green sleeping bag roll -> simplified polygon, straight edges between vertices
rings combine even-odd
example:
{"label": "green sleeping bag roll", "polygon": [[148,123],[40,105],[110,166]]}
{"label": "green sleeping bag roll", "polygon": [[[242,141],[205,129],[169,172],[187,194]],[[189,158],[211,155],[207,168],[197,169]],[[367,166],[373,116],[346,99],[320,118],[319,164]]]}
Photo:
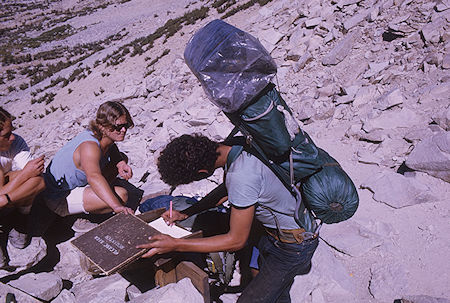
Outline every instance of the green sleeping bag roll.
{"label": "green sleeping bag roll", "polygon": [[308,208],[313,211],[314,215],[325,223],[329,224],[336,223],[346,220],[353,216],[357,209],[359,204],[359,197],[355,185],[336,160],[323,150],[319,148],[319,157],[323,159],[325,163],[320,171],[307,178],[301,185],[301,191],[303,200]]}

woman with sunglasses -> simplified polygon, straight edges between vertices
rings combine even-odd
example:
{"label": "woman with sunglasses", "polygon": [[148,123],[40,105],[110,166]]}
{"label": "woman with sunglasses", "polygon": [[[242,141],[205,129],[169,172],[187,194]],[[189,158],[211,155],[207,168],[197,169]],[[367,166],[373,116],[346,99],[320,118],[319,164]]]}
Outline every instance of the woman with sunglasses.
{"label": "woman with sunglasses", "polygon": [[81,133],[70,141],[57,152],[44,173],[46,188],[42,195],[48,207],[57,214],[61,216],[83,213],[101,214],[110,212],[132,214],[133,210],[124,206],[129,196],[125,188],[113,185],[113,181],[117,175],[128,181],[132,176],[132,171],[126,160],[119,151],[115,143],[124,140],[127,129],[134,126],[132,119],[127,109],[121,103],[109,101],[102,104],[97,111],[96,119],[90,122],[89,129]]}

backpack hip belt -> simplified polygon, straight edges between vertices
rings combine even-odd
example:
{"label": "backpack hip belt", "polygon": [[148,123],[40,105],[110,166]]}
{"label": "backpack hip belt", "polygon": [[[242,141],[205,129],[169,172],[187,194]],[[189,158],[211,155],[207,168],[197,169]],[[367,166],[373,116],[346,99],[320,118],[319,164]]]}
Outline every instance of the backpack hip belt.
{"label": "backpack hip belt", "polygon": [[310,232],[306,232],[303,228],[295,229],[279,229],[264,227],[267,233],[278,241],[279,241],[283,243],[288,243],[292,244],[294,243],[299,244],[307,240],[315,239],[317,236],[312,235],[312,237]]}

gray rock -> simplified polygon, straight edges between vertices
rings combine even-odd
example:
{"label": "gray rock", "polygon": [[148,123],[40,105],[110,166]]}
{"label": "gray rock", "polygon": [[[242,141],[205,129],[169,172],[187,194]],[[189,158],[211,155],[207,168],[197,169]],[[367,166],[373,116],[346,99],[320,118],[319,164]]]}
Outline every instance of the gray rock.
{"label": "gray rock", "polygon": [[422,171],[450,183],[450,132],[443,132],[436,134],[430,138],[428,138],[417,144],[417,145],[408,157],[405,164],[412,169]]}
{"label": "gray rock", "polygon": [[450,105],[445,109],[440,109],[435,113],[432,116],[432,120],[436,123],[443,129],[448,131],[449,129],[450,131]]}
{"label": "gray rock", "polygon": [[376,102],[375,108],[382,110],[385,110],[397,105],[404,103],[405,99],[401,91],[397,88],[387,93],[386,93],[377,99]]}
{"label": "gray rock", "polygon": [[223,141],[229,134],[233,128],[233,126],[229,121],[228,123],[225,121],[221,122],[217,121],[215,121],[208,127],[207,131],[209,135],[209,137],[218,142]]}
{"label": "gray rock", "polygon": [[[306,275],[296,276],[290,291],[291,298],[295,298],[295,302],[344,302],[357,303],[358,301],[353,291],[355,286],[353,281],[349,272],[341,260],[333,254],[332,249],[323,242],[320,242],[318,247],[312,259],[312,270]],[[323,298],[323,301],[318,300]]]}
{"label": "gray rock", "polygon": [[318,95],[316,95],[316,97],[321,98],[326,97],[324,98],[329,97],[336,94],[338,90],[338,89],[335,84],[331,84],[324,86],[317,89]]}
{"label": "gray rock", "polygon": [[369,63],[369,70],[362,76],[365,78],[369,78],[377,75],[382,71],[388,67],[389,67],[389,62],[387,61],[384,62],[376,63],[373,62]]}
{"label": "gray rock", "polygon": [[360,30],[356,30],[347,34],[322,60],[322,65],[336,65],[342,61],[350,52],[356,39],[360,36]]}
{"label": "gray rock", "polygon": [[436,11],[441,12],[446,10],[450,8],[450,3],[447,2],[449,1],[444,1],[446,0],[442,1],[441,1],[437,3],[435,7]]}
{"label": "gray rock", "polygon": [[276,46],[276,45],[284,36],[283,34],[272,28],[269,28],[258,33],[258,37],[260,37],[261,43],[267,50],[270,54],[272,51]]}
{"label": "gray rock", "polygon": [[356,4],[362,1],[360,0],[342,0],[338,2],[337,5],[338,8],[343,8],[344,6],[348,6],[354,4]]}
{"label": "gray rock", "polygon": [[349,220],[338,224],[334,224],[331,228],[323,228],[321,231],[321,237],[328,243],[342,252],[353,257],[361,257],[376,247],[380,246],[384,241],[382,236],[375,233],[353,220]]}
{"label": "gray rock", "polygon": [[446,22],[444,18],[441,17],[436,19],[424,26],[421,30],[422,35],[425,40],[426,41],[435,44],[439,42],[442,35],[445,30],[445,26]]}
{"label": "gray rock", "polygon": [[85,302],[96,303],[107,302],[122,303],[125,301],[126,293],[126,289],[131,283],[118,274],[113,274],[115,275],[100,278],[80,283],[74,286],[71,290],[74,294],[77,302]]}
{"label": "gray rock", "polygon": [[415,144],[416,144],[420,141],[432,136],[433,136],[433,131],[429,128],[424,128],[426,129],[421,128],[419,129],[412,129],[407,132],[404,136],[404,139]]}
{"label": "gray rock", "polygon": [[400,174],[392,172],[386,172],[382,173],[379,173],[371,177],[361,185],[361,188],[369,189],[373,194],[373,199],[379,202],[384,203],[394,208],[401,208],[422,203],[430,202],[436,199],[435,197],[430,194],[430,188],[426,185],[421,183],[413,178],[408,178]]}
{"label": "gray rock", "polygon": [[343,96],[339,96],[334,99],[334,101],[337,105],[342,104],[347,104],[353,102],[354,98],[354,96],[349,95],[345,95]]}
{"label": "gray rock", "polygon": [[371,8],[358,13],[350,18],[345,20],[343,24],[345,30],[349,30],[357,25],[365,19],[371,14],[372,8]]}
{"label": "gray rock", "polygon": [[191,116],[187,119],[187,123],[192,126],[197,126],[208,125],[212,124],[216,117],[217,111],[212,111],[208,108],[204,108],[193,111],[189,111],[189,112]]}
{"label": "gray rock", "polygon": [[346,137],[350,138],[352,137],[356,139],[359,139],[361,134],[361,130],[362,124],[358,124],[353,124],[347,129],[346,134],[345,132]]}
{"label": "gray rock", "polygon": [[292,34],[289,39],[288,50],[289,48],[289,54],[299,55],[306,51],[306,42],[308,41],[309,37],[305,37],[305,33],[304,29],[299,26],[295,27]]}
{"label": "gray rock", "polygon": [[360,150],[357,152],[358,162],[366,164],[370,164],[381,165],[382,161],[382,158],[378,155],[373,152],[366,149],[362,149],[364,150]]}
{"label": "gray rock", "polygon": [[442,298],[438,298],[425,295],[413,295],[409,296],[402,296],[401,303],[450,303],[450,299]]}
{"label": "gray rock", "polygon": [[376,97],[377,96],[377,92],[376,87],[371,85],[372,86],[363,86],[358,90],[356,94],[353,102],[353,106],[358,107],[371,103]]}
{"label": "gray rock", "polygon": [[448,97],[450,94],[450,83],[446,82],[442,83],[441,83],[429,85],[420,90],[419,102],[427,105],[432,106],[436,104],[436,101],[442,101],[445,106],[448,106]]}
{"label": "gray rock", "polygon": [[12,287],[6,284],[4,284],[0,282],[0,302],[7,302],[6,299],[8,293],[9,293],[13,294],[17,302],[24,303],[41,303],[41,301],[25,293],[18,289]]}
{"label": "gray rock", "polygon": [[31,242],[30,245],[23,249],[18,249],[14,247],[8,243],[7,248],[8,254],[10,258],[9,263],[10,267],[15,267],[15,272],[9,272],[5,270],[0,270],[0,277],[1,277],[27,269],[35,265],[45,257],[47,253],[47,247],[45,242],[42,238],[38,237],[34,237]]}
{"label": "gray rock", "polygon": [[154,78],[147,78],[146,83],[146,90],[150,93],[159,90],[161,88],[161,84],[160,81]]}
{"label": "gray rock", "polygon": [[385,111],[379,116],[364,122],[364,127],[366,131],[371,131],[366,127],[370,122],[371,129],[387,129],[404,128],[419,127],[421,126],[426,127],[427,122],[424,118],[419,115],[414,111],[406,107],[402,109],[394,111]]}
{"label": "gray rock", "polygon": [[396,299],[400,297],[404,293],[408,286],[407,280],[408,282],[407,274],[404,268],[398,263],[394,264],[390,264],[384,261],[384,262],[375,264],[370,268],[371,276],[369,283],[369,290],[374,298],[383,302],[392,302]]}
{"label": "gray rock", "polygon": [[309,119],[315,115],[316,111],[313,105],[314,103],[314,99],[309,97],[305,97],[300,100],[300,101],[298,105],[294,108],[293,108],[297,114],[297,119],[301,121],[304,121]]}
{"label": "gray rock", "polygon": [[306,66],[306,64],[313,60],[313,58],[310,52],[306,51],[299,59],[298,61],[293,64],[293,68],[294,72],[298,72]]}
{"label": "gray rock", "polygon": [[318,105],[315,108],[315,113],[312,118],[315,120],[325,120],[330,118],[333,117],[334,114],[336,109],[335,106],[334,106],[330,104],[326,101],[322,101],[324,102],[319,102],[315,103]]}
{"label": "gray rock", "polygon": [[311,28],[315,27],[320,24],[322,20],[321,17],[317,17],[315,18],[309,19],[305,21],[305,27],[307,28]]}
{"label": "gray rock", "polygon": [[449,55],[448,53],[444,55],[442,63],[442,68],[445,69],[450,69],[450,53]]}
{"label": "gray rock", "polygon": [[43,272],[38,274],[32,273],[27,274],[20,277],[19,279],[11,281],[8,284],[15,288],[19,289],[35,297],[45,301],[48,301],[54,298],[61,292],[63,284],[61,278],[55,274]]}
{"label": "gray rock", "polygon": [[142,295],[142,293],[138,288],[138,287],[134,285],[130,285],[127,289],[127,295],[130,300],[131,300],[141,295]]}
{"label": "gray rock", "polygon": [[77,303],[75,296],[73,293],[66,289],[63,289],[60,293],[55,299],[50,302],[52,303]]}
{"label": "gray rock", "polygon": [[158,289],[155,289],[148,291],[142,295],[135,298],[129,301],[131,303],[144,303],[148,302],[161,303],[194,303],[203,302],[203,298],[202,296],[193,285],[189,278],[185,278],[176,283],[172,283]]}
{"label": "gray rock", "polygon": [[89,274],[82,270],[80,259],[80,253],[69,241],[58,244],[57,247],[60,253],[60,259],[58,263],[54,268],[54,272],[58,275],[63,279],[78,282],[89,280],[92,278]]}

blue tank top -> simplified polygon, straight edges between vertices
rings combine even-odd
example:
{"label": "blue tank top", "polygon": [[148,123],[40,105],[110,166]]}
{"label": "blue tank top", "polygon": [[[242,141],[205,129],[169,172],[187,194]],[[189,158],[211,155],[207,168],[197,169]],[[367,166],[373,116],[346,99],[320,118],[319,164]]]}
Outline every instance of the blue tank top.
{"label": "blue tank top", "polygon": [[[67,143],[57,152],[44,173],[44,178],[46,186],[45,195],[50,198],[57,198],[68,195],[73,188],[84,186],[88,185],[86,174],[75,166],[73,159],[73,154],[80,144],[87,141],[94,141],[100,148],[100,144],[91,131],[84,131]],[[107,160],[103,155],[99,164],[102,169],[106,164]]]}

